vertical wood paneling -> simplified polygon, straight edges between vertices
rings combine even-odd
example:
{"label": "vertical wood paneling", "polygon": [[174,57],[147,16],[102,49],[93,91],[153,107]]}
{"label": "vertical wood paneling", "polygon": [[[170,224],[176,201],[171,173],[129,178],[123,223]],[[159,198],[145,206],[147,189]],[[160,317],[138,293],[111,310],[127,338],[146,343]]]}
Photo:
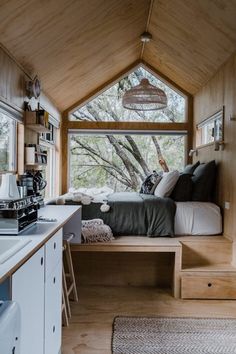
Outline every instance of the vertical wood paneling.
{"label": "vertical wood paneling", "polygon": [[[214,146],[209,146],[199,150],[199,155],[193,159],[195,160],[199,159],[203,162],[215,159],[219,165],[218,170],[218,201],[224,212],[224,234],[236,241],[236,186],[235,182],[236,166],[236,161],[235,157],[236,149],[236,121],[231,121],[230,116],[236,117],[236,53],[226,62],[216,74],[194,97],[194,126],[201,121],[224,106],[225,106],[225,112],[224,133],[225,147],[223,151],[214,151]],[[228,210],[224,209],[224,202],[226,201],[230,202],[230,209]],[[196,141],[196,131],[193,139]]]}
{"label": "vertical wood paneling", "polygon": [[[0,47],[0,100],[6,102],[14,108],[21,109],[23,110],[24,106],[24,101],[27,100],[25,93],[25,83],[29,78],[24,72],[18,65],[11,56],[10,56]],[[27,141],[27,143],[35,143],[37,140],[37,134],[28,129],[24,129],[24,125],[20,124],[18,126],[17,155],[18,158],[17,169],[18,174],[22,174],[24,171],[24,142]],[[46,110],[55,118],[60,119],[60,113],[53,103],[51,102],[49,98],[42,93],[40,96],[40,103],[42,107]],[[56,183],[58,192],[59,192],[59,184],[60,180],[59,175],[59,163],[58,150],[57,153],[57,164],[55,168],[58,171],[57,176],[57,180],[53,182]],[[31,98],[32,109],[35,109],[37,107],[38,101]],[[58,141],[57,143],[57,149],[58,147]]]}
{"label": "vertical wood paneling", "polygon": [[[27,100],[25,89],[25,83],[29,78],[11,57],[0,47],[0,98],[7,102],[12,106],[22,109],[24,108],[24,101]],[[54,117],[60,119],[60,113],[56,107],[43,92],[40,96],[40,104]],[[37,100],[32,99],[32,104],[33,110],[37,105]]]}

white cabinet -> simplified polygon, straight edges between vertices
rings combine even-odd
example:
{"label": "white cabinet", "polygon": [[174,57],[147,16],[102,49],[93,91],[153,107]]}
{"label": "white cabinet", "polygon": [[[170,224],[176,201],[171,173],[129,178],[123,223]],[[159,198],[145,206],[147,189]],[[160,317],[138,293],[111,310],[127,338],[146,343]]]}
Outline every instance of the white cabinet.
{"label": "white cabinet", "polygon": [[45,263],[46,267],[45,272],[46,277],[45,284],[45,349],[44,354],[58,354],[61,346],[61,321],[62,285],[62,230],[59,230],[47,243],[45,247],[45,252],[46,256]]}
{"label": "white cabinet", "polygon": [[59,354],[61,346],[61,314],[62,292],[62,228],[40,249],[12,275],[12,300],[16,301],[20,306],[21,314],[21,354]]}
{"label": "white cabinet", "polygon": [[24,264],[12,275],[12,300],[16,301],[20,305],[21,317],[21,354],[42,354],[44,349],[44,271],[44,247],[42,247]]}
{"label": "white cabinet", "polygon": [[62,282],[61,262],[60,261],[51,274],[47,277],[45,287],[45,350],[44,354],[58,354],[61,346],[61,310],[59,311],[57,310],[61,308],[61,302],[62,296],[61,292]]}

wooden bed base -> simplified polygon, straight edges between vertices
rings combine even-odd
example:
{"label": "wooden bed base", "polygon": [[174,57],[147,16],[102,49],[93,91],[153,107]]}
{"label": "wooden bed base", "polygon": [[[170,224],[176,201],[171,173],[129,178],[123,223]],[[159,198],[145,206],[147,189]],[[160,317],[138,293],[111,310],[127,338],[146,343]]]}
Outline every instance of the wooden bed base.
{"label": "wooden bed base", "polygon": [[231,264],[232,260],[232,252],[233,244],[231,240],[222,236],[186,236],[171,238],[160,237],[158,238],[150,238],[139,236],[126,236],[117,238],[113,241],[108,243],[80,244],[72,244],[71,248],[73,252],[79,252],[81,256],[88,252],[90,260],[98,253],[102,254],[106,253],[117,254],[122,254],[129,253],[131,258],[134,254],[156,253],[161,254],[171,254],[173,259],[172,276],[172,288],[173,296],[177,298],[194,299],[236,299],[236,268]]}

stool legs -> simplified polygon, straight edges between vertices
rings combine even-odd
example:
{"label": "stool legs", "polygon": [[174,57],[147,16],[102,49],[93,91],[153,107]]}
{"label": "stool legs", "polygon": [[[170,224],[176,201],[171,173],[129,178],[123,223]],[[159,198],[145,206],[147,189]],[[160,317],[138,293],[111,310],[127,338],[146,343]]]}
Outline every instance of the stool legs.
{"label": "stool legs", "polygon": [[69,324],[69,318],[71,317],[70,298],[75,301],[78,301],[78,297],[75,279],[73,266],[71,254],[70,243],[70,239],[74,236],[70,235],[72,236],[68,239],[64,239],[63,242],[63,256],[62,279],[62,319],[64,326],[68,326]]}
{"label": "stool legs", "polygon": [[67,311],[67,309],[65,301],[65,294],[64,289],[63,287],[62,296],[62,324],[67,327],[69,326],[68,316]]}
{"label": "stool legs", "polygon": [[68,318],[72,317],[71,316],[71,312],[69,300],[68,291],[67,287],[66,276],[64,268],[64,263],[63,266],[62,277],[63,289],[64,297],[66,310]]}
{"label": "stool legs", "polygon": [[77,302],[78,300],[78,296],[75,279],[73,266],[71,252],[70,246],[70,242],[66,240],[64,240],[65,256],[67,264],[68,272],[69,273],[65,273],[66,278],[69,279],[70,284],[69,287],[68,289],[67,287],[67,296],[73,300]]}

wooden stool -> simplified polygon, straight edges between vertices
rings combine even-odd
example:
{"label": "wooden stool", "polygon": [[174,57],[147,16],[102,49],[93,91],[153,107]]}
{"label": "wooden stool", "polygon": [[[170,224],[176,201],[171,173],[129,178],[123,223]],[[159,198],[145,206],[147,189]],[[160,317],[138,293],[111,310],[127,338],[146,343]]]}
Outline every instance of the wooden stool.
{"label": "wooden stool", "polygon": [[63,244],[64,251],[63,266],[63,284],[65,301],[68,317],[71,317],[70,300],[78,301],[78,297],[75,279],[73,265],[72,261],[70,245],[70,241],[73,239],[74,235],[75,234],[71,233],[67,235],[64,235]]}
{"label": "wooden stool", "polygon": [[64,282],[65,276],[64,267],[63,265],[62,274],[62,283],[63,281],[62,286],[62,324],[67,327],[69,326],[69,323],[67,309],[67,305],[65,299],[65,289]]}

